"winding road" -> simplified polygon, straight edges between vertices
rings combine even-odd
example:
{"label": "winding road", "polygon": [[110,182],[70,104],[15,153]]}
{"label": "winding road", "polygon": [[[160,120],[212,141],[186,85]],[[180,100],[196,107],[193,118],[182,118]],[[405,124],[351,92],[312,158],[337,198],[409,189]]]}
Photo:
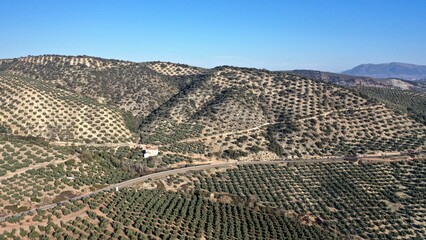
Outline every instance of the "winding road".
{"label": "winding road", "polygon": [[[267,164],[299,163],[310,163],[329,162],[333,162],[346,161],[346,157],[332,157],[330,158],[307,159],[291,160],[285,160],[263,161],[248,161],[244,162],[238,161],[233,161],[223,162],[201,165],[187,167],[163,171],[139,177],[119,183],[111,185],[101,189],[82,195],[72,198],[56,203],[47,205],[34,209],[22,212],[17,214],[6,216],[0,217],[0,222],[5,220],[10,217],[18,217],[29,213],[33,213],[39,210],[45,210],[53,208],[57,206],[73,200],[77,200],[89,197],[93,195],[98,193],[115,189],[119,189],[127,187],[151,179],[158,179],[166,176],[180,173],[184,173],[190,171],[197,171],[215,168],[235,166],[244,165]],[[390,155],[386,155],[366,156],[359,157],[356,159],[381,158],[387,158],[393,156],[405,156],[408,154],[394,154]]]}
{"label": "winding road", "polygon": [[247,162],[240,162],[236,161],[224,162],[209,164],[187,167],[169,170],[164,171],[151,174],[139,177],[119,183],[111,185],[101,189],[82,195],[62,201],[52,204],[47,205],[34,209],[26,211],[13,215],[8,216],[0,217],[0,222],[5,220],[9,217],[18,217],[30,213],[34,213],[38,210],[45,210],[53,208],[57,206],[73,200],[78,200],[89,197],[93,195],[98,193],[115,189],[119,189],[123,188],[151,179],[158,179],[166,176],[180,173],[184,173],[190,171],[197,171],[209,169],[214,168],[227,167],[240,165],[263,164],[297,163],[322,162],[343,161],[343,158],[331,158],[327,159],[316,159],[294,160],[269,161]]}

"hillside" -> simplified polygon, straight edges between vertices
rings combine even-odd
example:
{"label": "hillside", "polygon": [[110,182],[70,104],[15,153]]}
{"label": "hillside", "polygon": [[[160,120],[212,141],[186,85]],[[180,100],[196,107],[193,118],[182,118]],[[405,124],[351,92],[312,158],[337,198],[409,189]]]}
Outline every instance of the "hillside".
{"label": "hillside", "polygon": [[260,70],[229,67],[219,67],[213,69],[202,78],[189,86],[147,117],[141,125],[141,141],[162,146],[162,151],[233,158],[242,157],[252,154],[248,159],[272,159],[284,156],[292,158],[374,153],[412,150],[420,148],[425,144],[425,127],[421,124],[397,114],[383,106],[350,90],[286,73],[272,72]]}
{"label": "hillside", "polygon": [[379,101],[383,102],[390,108],[394,109],[403,113],[407,113],[409,117],[417,121],[426,125],[426,93],[422,93],[402,90],[394,89],[379,88],[365,87],[359,87],[358,89],[360,93],[369,97],[377,99]]}
{"label": "hillside", "polygon": [[308,78],[335,84],[342,86],[349,87],[366,87],[387,88],[405,90],[409,90],[421,92],[426,92],[426,86],[422,85],[421,82],[413,81],[409,81],[393,78],[378,78],[358,76],[354,76],[350,75],[327,72],[318,71],[312,70],[294,70],[288,72],[294,74]]}
{"label": "hillside", "polygon": [[426,89],[426,79],[421,79],[423,80],[419,80],[413,81],[413,84],[418,87]]}
{"label": "hillside", "polygon": [[353,68],[354,69],[347,70],[343,72],[345,74],[359,76],[365,76],[377,78],[398,78],[408,80],[417,80],[426,78],[426,66],[418,65],[403,63],[391,62],[393,63],[373,64],[362,64]]}
{"label": "hillside", "polygon": [[6,216],[54,203],[90,192],[113,183],[121,182],[135,176],[133,174],[121,168],[117,162],[119,159],[112,161],[110,155],[107,150],[97,149],[80,149],[60,147],[50,145],[41,139],[35,138],[26,138],[0,135],[0,218]]}
{"label": "hillside", "polygon": [[[417,193],[424,190],[416,182],[421,181],[424,168],[420,151],[426,149],[426,127],[424,120],[424,93],[390,88],[375,78],[349,88],[344,83],[352,81],[350,76],[309,71],[299,72],[281,72],[225,66],[207,69],[166,62],[135,63],[82,56],[72,57],[50,55],[0,61],[0,239],[13,237],[90,239],[115,238],[134,239],[174,237],[192,239],[209,238],[308,239],[342,239],[399,236],[404,239],[425,235],[418,232],[423,217],[421,205],[424,201]],[[145,158],[141,151],[145,144],[156,145],[160,151],[158,156]],[[409,164],[363,164],[367,161],[410,160]],[[355,163],[343,162],[344,156],[360,156]],[[387,219],[378,221],[376,212],[380,213]],[[265,160],[287,160],[279,163]],[[379,155],[395,155],[383,159]],[[417,80],[412,86],[420,87]],[[410,195],[406,202],[402,197]],[[355,216],[359,212],[366,217]]]}
{"label": "hillside", "polygon": [[[330,240],[339,239],[339,235],[325,231],[319,227],[302,224],[295,219],[276,213],[256,210],[240,205],[215,202],[197,195],[187,195],[159,190],[138,191],[134,189],[125,189],[118,192],[97,193],[88,199],[75,201],[29,216],[13,219],[0,230],[0,237],[11,239],[18,236],[27,236],[32,239],[296,239],[300,238],[307,239]],[[47,225],[40,222],[46,218],[50,219]]]}
{"label": "hillside", "polygon": [[[398,236],[403,239],[410,239],[421,234],[422,227],[410,224],[411,220],[424,222],[423,211],[420,206],[424,203],[424,199],[415,193],[425,191],[424,187],[416,184],[417,177],[423,180],[422,173],[425,169],[425,161],[415,161],[406,163],[385,164],[381,163],[375,164],[367,163],[358,165],[345,162],[339,163],[275,166],[242,166],[236,169],[230,169],[223,173],[207,177],[197,176],[194,182],[196,187],[211,192],[223,191],[241,196],[247,196],[253,192],[260,203],[273,208],[281,209],[302,219],[318,219],[320,224],[327,226],[345,235],[348,234],[358,236],[364,239],[376,239],[381,237]],[[264,182],[273,183],[266,187],[262,184]],[[342,216],[346,216],[342,222],[338,220]],[[404,199],[410,195],[409,202]],[[232,186],[240,186],[233,190]],[[399,227],[406,231],[398,231]],[[398,220],[397,225],[392,220]],[[297,178],[293,175],[297,171]],[[378,215],[374,210],[380,211]],[[380,215],[380,220],[375,218]],[[386,231],[381,227],[386,226]],[[410,176],[409,172],[416,176]],[[219,190],[214,186],[220,186]]]}
{"label": "hillside", "polygon": [[338,162],[299,164],[241,164],[235,167],[210,171],[194,171],[147,182],[134,187],[140,190],[156,188],[160,189],[164,188],[170,191],[184,192],[199,196],[204,196],[219,202],[232,203],[247,206],[261,211],[266,209],[272,212],[296,219],[304,225],[314,225],[331,232],[342,234],[336,239],[424,239],[426,235],[424,231],[425,218],[423,205],[426,201],[422,194],[425,190],[424,184],[417,184],[425,180],[426,165],[424,160],[418,160],[389,163],[349,162]]}
{"label": "hillside", "polygon": [[181,87],[193,79],[187,74],[200,73],[201,69],[178,64],[154,62],[150,63],[137,63],[84,56],[70,56],[46,55],[44,56],[34,56],[5,60],[0,61],[0,71],[4,71],[11,74],[29,77],[35,79],[46,81],[57,87],[81,94],[107,104],[111,104],[125,111],[131,112],[133,115],[141,117],[147,115],[153,110],[157,108],[171,97],[179,92]]}
{"label": "hillside", "polygon": [[[125,119],[113,120],[106,116],[101,119],[119,124],[117,132],[108,131],[101,126],[75,126],[71,129],[65,125],[56,128],[53,135],[47,130],[52,128],[50,123],[41,121],[36,124],[24,121],[28,125],[19,127],[16,123],[10,122],[4,126],[10,127],[19,134],[35,135],[58,140],[73,140],[92,142],[118,142],[129,141],[130,133],[123,125],[124,120],[132,129],[139,125],[141,143],[158,145],[167,158],[177,154],[177,159],[199,158],[204,160],[208,158],[273,159],[281,157],[298,158],[361,154],[371,154],[422,149],[425,143],[425,126],[407,118],[403,111],[401,115],[374,101],[372,95],[367,96],[329,83],[336,83],[344,85],[363,83],[359,86],[397,86],[402,89],[411,88],[410,83],[398,80],[388,81],[311,71],[280,72],[223,66],[210,69],[204,69],[176,63],[156,62],[135,63],[82,56],[74,57],[50,55],[4,60],[0,64],[0,69],[6,72],[38,79],[27,82],[47,85],[52,89],[57,87],[95,99],[90,106],[95,107],[111,105],[134,114],[136,118],[125,114]],[[8,121],[13,116],[8,114],[4,121]],[[117,111],[113,117],[122,118]]]}
{"label": "hillside", "polygon": [[40,137],[55,141],[98,142],[128,142],[132,141],[133,137],[131,133],[127,128],[123,118],[118,111],[95,101],[67,91],[56,88],[50,84],[37,80],[10,75],[0,74],[0,126],[3,126],[9,134]]}

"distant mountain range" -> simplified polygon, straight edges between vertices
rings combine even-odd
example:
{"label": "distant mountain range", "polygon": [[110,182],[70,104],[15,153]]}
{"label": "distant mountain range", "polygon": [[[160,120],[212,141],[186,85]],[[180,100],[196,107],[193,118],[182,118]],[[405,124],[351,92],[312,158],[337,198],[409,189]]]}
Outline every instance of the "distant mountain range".
{"label": "distant mountain range", "polygon": [[404,63],[392,62],[393,63],[373,64],[363,64],[355,67],[355,68],[342,72],[344,74],[357,76],[361,76],[377,78],[398,78],[406,80],[415,80],[426,79],[426,66],[421,65],[417,65]]}

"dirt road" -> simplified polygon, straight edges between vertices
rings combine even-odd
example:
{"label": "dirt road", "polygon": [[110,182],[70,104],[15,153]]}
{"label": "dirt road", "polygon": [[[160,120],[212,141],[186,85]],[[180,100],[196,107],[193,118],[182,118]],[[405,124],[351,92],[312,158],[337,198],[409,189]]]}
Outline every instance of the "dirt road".
{"label": "dirt road", "polygon": [[22,168],[17,170],[13,172],[8,172],[4,175],[0,177],[0,181],[6,179],[10,178],[16,175],[26,172],[26,171],[40,168],[45,167],[51,164],[56,164],[63,163],[74,158],[76,156],[60,160],[55,160],[48,162],[39,163],[34,165],[32,165],[26,168]]}

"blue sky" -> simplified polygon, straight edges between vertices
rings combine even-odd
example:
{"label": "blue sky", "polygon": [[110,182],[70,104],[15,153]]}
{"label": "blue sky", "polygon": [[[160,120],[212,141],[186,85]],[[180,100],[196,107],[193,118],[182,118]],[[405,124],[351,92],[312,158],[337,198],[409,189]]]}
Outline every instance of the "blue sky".
{"label": "blue sky", "polygon": [[362,63],[377,63],[399,61],[426,65],[426,0],[420,0],[327,0],[236,1],[168,0],[132,1],[86,0],[60,1],[0,0],[0,58],[10,58],[31,55],[49,54],[86,55],[136,61],[151,61],[156,60],[169,61],[207,67],[222,65],[231,65],[262,68],[274,70],[301,69],[314,69],[332,71],[342,71]]}

